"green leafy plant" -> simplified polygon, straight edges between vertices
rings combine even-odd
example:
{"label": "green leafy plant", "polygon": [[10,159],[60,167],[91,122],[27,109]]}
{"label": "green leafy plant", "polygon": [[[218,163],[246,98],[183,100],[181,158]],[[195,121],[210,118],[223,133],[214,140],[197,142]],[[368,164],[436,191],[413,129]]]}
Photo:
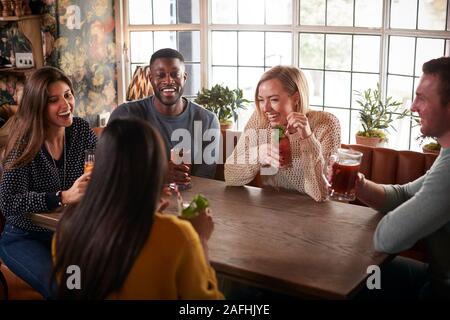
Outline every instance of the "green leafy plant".
{"label": "green leafy plant", "polygon": [[401,110],[402,103],[398,101],[393,101],[392,97],[387,97],[385,101],[383,101],[380,90],[380,86],[377,82],[377,88],[373,90],[370,88],[362,92],[355,90],[356,95],[358,97],[356,101],[362,108],[359,112],[359,117],[363,129],[355,134],[357,135],[367,137],[377,137],[384,141],[387,140],[386,132],[389,128],[396,129],[392,126],[392,122],[410,115],[410,110]]}
{"label": "green leafy plant", "polygon": [[424,147],[424,149],[429,150],[436,152],[439,152],[441,148],[441,145],[435,140],[433,139],[422,147]]}
{"label": "green leafy plant", "polygon": [[217,84],[210,89],[203,88],[202,90],[198,92],[197,97],[194,101],[202,106],[206,109],[211,111],[216,114],[221,124],[231,124],[231,119],[236,121],[238,117],[237,113],[238,109],[245,109],[250,101],[243,98],[243,93],[242,89],[236,89],[232,90],[225,86]]}

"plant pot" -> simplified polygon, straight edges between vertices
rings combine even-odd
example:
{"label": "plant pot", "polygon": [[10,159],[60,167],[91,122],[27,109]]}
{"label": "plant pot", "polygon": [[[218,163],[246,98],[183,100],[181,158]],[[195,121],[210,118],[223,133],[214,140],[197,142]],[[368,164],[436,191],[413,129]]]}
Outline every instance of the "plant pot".
{"label": "plant pot", "polygon": [[422,147],[423,153],[428,153],[439,154],[440,152],[440,148],[439,150],[433,149],[428,148],[428,145],[425,145]]}
{"label": "plant pot", "polygon": [[356,143],[359,144],[368,146],[373,147],[378,147],[382,146],[383,142],[383,141],[381,138],[377,137],[367,137],[356,135]]}
{"label": "plant pot", "polygon": [[232,123],[220,123],[220,129],[223,131],[230,129],[232,125]]}

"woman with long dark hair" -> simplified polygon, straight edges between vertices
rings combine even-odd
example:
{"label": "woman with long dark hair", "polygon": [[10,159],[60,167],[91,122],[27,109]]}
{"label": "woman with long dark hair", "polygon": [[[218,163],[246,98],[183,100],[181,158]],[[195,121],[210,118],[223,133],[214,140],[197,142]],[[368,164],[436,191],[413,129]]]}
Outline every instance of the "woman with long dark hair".
{"label": "woman with long dark hair", "polygon": [[3,166],[3,177],[0,183],[0,209],[6,219],[6,224],[0,239],[0,256],[9,269],[41,293],[47,299],[50,295],[50,279],[52,267],[51,252],[51,242],[53,233],[47,229],[37,226],[27,217],[27,213],[49,212],[60,206],[77,203],[84,194],[90,174],[83,174],[85,150],[95,148],[97,138],[85,120],[73,116],[75,101],[71,80],[58,69],[51,67],[42,67],[34,72],[27,80],[22,100],[16,113],[8,122],[8,137],[4,151]]}
{"label": "woman with long dark hair", "polygon": [[[157,132],[144,121],[136,119],[118,119],[111,122],[103,132],[96,150],[96,163],[85,196],[77,206],[69,207],[60,221],[54,244],[55,263],[54,274],[58,284],[57,297],[64,299],[204,299],[222,298],[222,294],[218,291],[215,274],[207,259],[207,242],[213,230],[212,217],[204,210],[191,224],[172,215],[155,213],[158,209],[167,171],[167,161],[162,140]],[[67,286],[67,281],[71,274],[66,272],[72,265],[79,266],[81,277],[79,290],[70,290]]]}

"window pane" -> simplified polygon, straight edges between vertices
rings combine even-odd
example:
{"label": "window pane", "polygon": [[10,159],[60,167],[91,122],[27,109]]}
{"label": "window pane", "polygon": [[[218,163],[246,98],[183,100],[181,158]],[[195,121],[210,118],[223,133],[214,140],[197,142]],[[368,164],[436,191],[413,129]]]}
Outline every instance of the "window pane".
{"label": "window pane", "polygon": [[379,81],[379,75],[371,74],[367,74],[353,73],[352,76],[352,108],[356,109],[360,109],[361,108],[357,102],[356,104],[356,101],[359,97],[356,95],[355,90],[362,92],[370,88],[375,89],[376,89],[377,85]]}
{"label": "window pane", "polygon": [[393,128],[389,128],[387,131],[387,139],[388,137],[387,147],[399,150],[409,150],[410,130],[410,122],[409,118],[403,118],[405,119],[396,120],[392,122]]}
{"label": "window pane", "polygon": [[[350,143],[354,144],[356,143],[356,139],[355,136],[357,132],[363,129],[361,125],[361,122],[359,116],[359,112],[356,110],[352,110],[351,113],[351,119],[350,138]],[[342,139],[342,142],[344,142],[344,139]]]}
{"label": "window pane", "polygon": [[238,24],[264,24],[264,3],[259,0],[239,0],[238,5],[238,18],[239,16]]}
{"label": "window pane", "polygon": [[422,152],[422,146],[428,142],[424,141],[426,142],[422,142],[421,136],[422,134],[420,130],[420,125],[415,124],[414,120],[411,125],[412,125],[411,136],[411,145],[410,150]]}
{"label": "window pane", "polygon": [[153,47],[153,32],[130,32],[130,53],[131,63],[148,63],[150,59],[151,54],[154,52]]}
{"label": "window pane", "polygon": [[341,130],[341,142],[346,143],[344,142],[348,142],[350,123],[350,110],[341,109],[329,108],[324,108],[324,110],[333,114],[338,118],[340,124]]}
{"label": "window pane", "polygon": [[222,84],[231,88],[236,88],[237,86],[237,68],[235,67],[212,67],[212,80],[210,83],[210,87],[211,87],[216,84]]}
{"label": "window pane", "polygon": [[[212,65],[237,65],[237,32],[212,32]],[[223,50],[225,46],[228,50]]]}
{"label": "window pane", "polygon": [[265,66],[288,65],[292,64],[292,37],[290,33],[267,32],[265,35],[266,37],[266,43]]}
{"label": "window pane", "polygon": [[382,0],[355,0],[355,27],[376,27],[378,28],[382,26],[382,22],[383,2]]}
{"label": "window pane", "polygon": [[348,108],[350,107],[350,89],[351,91],[350,82],[350,73],[338,72],[325,72],[325,105],[330,106]]}
{"label": "window pane", "polygon": [[389,58],[388,71],[389,73],[405,75],[413,75],[414,60],[415,42],[415,38],[405,37],[397,37],[391,36],[389,44]]}
{"label": "window pane", "polygon": [[418,28],[420,29],[441,30],[445,30],[446,18],[447,0],[419,0],[419,7]]}
{"label": "window pane", "polygon": [[183,31],[178,33],[178,48],[179,52],[183,55],[186,62],[200,62],[200,31]]}
{"label": "window pane", "polygon": [[177,1],[178,7],[178,22],[181,23],[199,23],[200,19],[199,15],[200,11],[199,6],[199,0],[179,0]]}
{"label": "window pane", "polygon": [[264,32],[239,32],[238,34],[239,44],[238,48],[239,52],[239,65],[254,66],[264,66]]}
{"label": "window pane", "polygon": [[265,15],[266,19],[266,24],[292,24],[292,0],[266,0],[266,11]]}
{"label": "window pane", "polygon": [[134,64],[132,63],[130,67],[130,79],[132,79],[132,77],[138,65],[139,66],[144,66],[148,64],[149,63],[143,64]]}
{"label": "window pane", "polygon": [[213,24],[237,24],[237,0],[212,0],[212,16],[211,20]]}
{"label": "window pane", "polygon": [[351,35],[326,35],[326,69],[337,70],[344,70],[346,71],[351,69]]}
{"label": "window pane", "polygon": [[128,6],[129,18],[129,23],[133,25],[134,24],[152,24],[152,3],[147,0],[128,0],[129,8]]}
{"label": "window pane", "polygon": [[353,0],[328,0],[327,5],[327,25],[338,26],[353,26]]}
{"label": "window pane", "polygon": [[255,89],[258,82],[260,78],[264,72],[264,68],[239,67],[238,70],[238,87],[243,90],[244,98],[251,100],[254,100]]}
{"label": "window pane", "polygon": [[389,75],[387,85],[387,96],[392,98],[396,101],[401,101],[405,106],[409,104],[412,98],[413,84],[413,77],[406,77]]}
{"label": "window pane", "polygon": [[200,89],[201,79],[200,64],[186,64],[186,71],[188,75],[188,77],[184,90],[184,94],[188,96],[195,96]]}
{"label": "window pane", "polygon": [[416,29],[417,4],[417,0],[392,0],[391,3],[391,7],[390,28],[395,28]]}
{"label": "window pane", "polygon": [[353,71],[374,72],[379,72],[379,67],[380,61],[379,57],[380,49],[380,36],[354,36],[353,63]]}
{"label": "window pane", "polygon": [[444,51],[445,41],[442,39],[432,39],[418,38],[417,41],[416,65],[415,71],[415,75],[420,76],[422,73],[422,64],[432,59],[440,57],[444,55]]}
{"label": "window pane", "polygon": [[158,32],[154,32],[154,50],[156,51],[163,48],[170,48],[177,49],[177,36],[175,31],[160,31]]}
{"label": "window pane", "polygon": [[326,0],[311,0],[309,1],[300,1],[300,25],[325,25],[325,6]]}
{"label": "window pane", "polygon": [[309,70],[303,70],[304,73],[307,80],[308,85],[309,89],[309,101],[310,105],[323,105],[323,71]]}
{"label": "window pane", "polygon": [[172,1],[162,0],[153,0],[154,19],[154,23],[157,24],[175,24],[176,22],[176,2]]}
{"label": "window pane", "polygon": [[299,43],[300,49],[299,48],[300,55],[299,59],[301,68],[313,68],[324,69],[324,34],[300,34],[300,39]]}
{"label": "window pane", "polygon": [[[244,131],[245,126],[253,113],[254,112],[256,107],[254,103],[250,103],[245,110],[239,110],[238,113],[238,119],[237,124],[238,124],[235,129],[240,131]],[[254,99],[253,97],[252,101]]]}

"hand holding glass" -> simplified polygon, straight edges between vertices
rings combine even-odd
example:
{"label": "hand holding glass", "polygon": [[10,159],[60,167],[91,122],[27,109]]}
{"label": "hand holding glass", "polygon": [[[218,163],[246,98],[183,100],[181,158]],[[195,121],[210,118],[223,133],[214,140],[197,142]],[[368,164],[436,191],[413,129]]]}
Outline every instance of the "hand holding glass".
{"label": "hand holding glass", "polygon": [[[182,175],[184,178],[178,181],[169,181],[169,183],[175,183],[180,190],[185,190],[192,187],[189,175],[190,175],[191,165],[191,150],[177,149],[173,148],[170,152],[170,161],[175,165],[173,173],[175,173],[178,175]],[[174,178],[175,180],[178,178]]]}
{"label": "hand holding glass", "polygon": [[95,159],[95,150],[93,149],[87,149],[86,151],[85,149],[85,154],[84,169],[84,173],[90,172],[93,170]]}
{"label": "hand holding glass", "polygon": [[362,157],[362,153],[358,151],[347,149],[339,148],[337,152],[331,156],[328,169],[329,185],[329,195],[331,200],[346,201],[352,201],[356,199],[356,193],[355,191],[357,175],[360,167]]}

